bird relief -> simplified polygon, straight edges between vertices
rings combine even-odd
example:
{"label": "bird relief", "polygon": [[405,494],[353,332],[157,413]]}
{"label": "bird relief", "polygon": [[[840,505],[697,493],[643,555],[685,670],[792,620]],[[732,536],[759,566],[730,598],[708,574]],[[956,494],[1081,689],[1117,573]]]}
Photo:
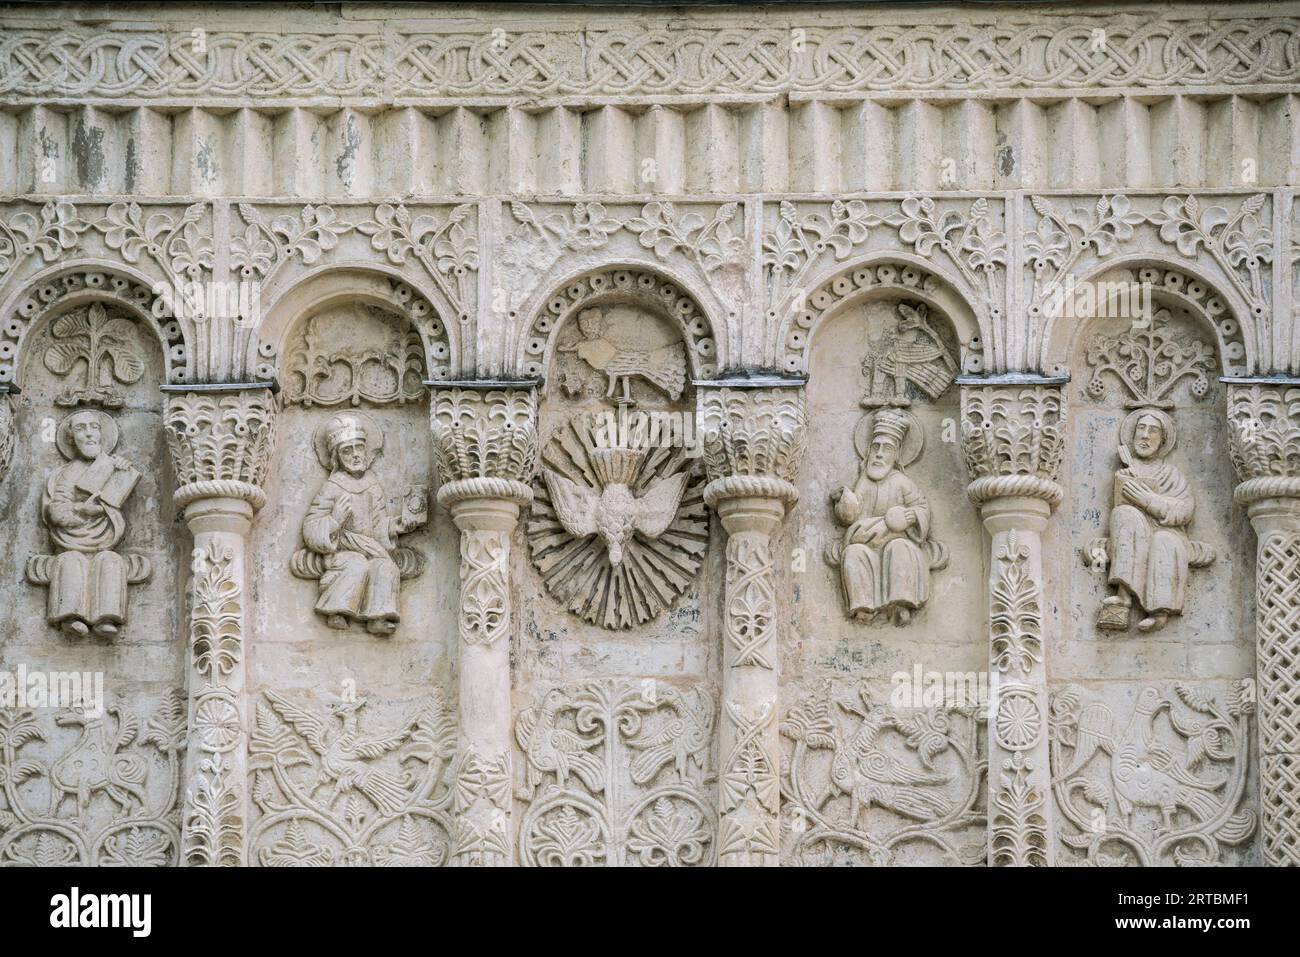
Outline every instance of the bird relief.
{"label": "bird relief", "polygon": [[128,526],[122,510],[142,475],[129,459],[113,454],[119,442],[119,426],[111,416],[97,409],[81,409],[62,419],[55,433],[56,446],[67,463],[50,471],[41,496],[41,517],[55,548],[54,554],[31,556],[24,571],[28,582],[48,587],[46,620],[72,638],[93,634],[100,639],[115,639],[127,621],[127,585],[145,582],[152,572],[147,556],[117,552]]}
{"label": "bird relief", "polygon": [[544,447],[528,529],[532,559],[550,595],[585,620],[608,628],[629,628],[652,619],[695,580],[707,543],[708,522],[702,497],[703,477],[685,447],[648,444],[649,416],[640,412],[626,429],[609,430],[608,416],[598,412],[578,414],[556,433]]}
{"label": "bird relief", "polygon": [[1171,695],[1151,686],[1141,690],[1128,718],[1073,684],[1060,690],[1051,699],[1051,749],[1052,785],[1061,815],[1061,841],[1086,856],[1078,862],[1095,865],[1202,866],[1219,864],[1223,846],[1243,845],[1256,833],[1256,814],[1243,805],[1250,748],[1249,717],[1253,710],[1250,688],[1244,683],[1232,683],[1222,701],[1207,689],[1177,683]]}
{"label": "bird relief", "polygon": [[400,581],[420,575],[425,561],[420,553],[399,543],[399,538],[427,524],[427,489],[419,485],[406,488],[398,510],[393,508],[372,465],[383,451],[384,433],[366,413],[351,412],[334,415],[315,431],[314,445],[318,460],[329,474],[311,504],[301,527],[304,547],[295,552],[290,567],[294,576],[319,581],[319,595],[315,609],[332,629],[347,630],[354,622],[363,625],[369,633],[385,637],[392,634],[400,621],[399,606]]}
{"label": "bird relief", "polygon": [[887,406],[907,407],[912,403],[912,393],[918,392],[931,400],[939,398],[952,384],[958,369],[958,362],[952,351],[930,321],[927,307],[924,303],[910,304],[904,302],[897,305],[894,326],[870,341],[868,351],[862,363],[862,372],[867,381],[867,389],[861,403],[864,408]]}
{"label": "bird relief", "polygon": [[680,399],[685,387],[687,364],[685,346],[680,339],[657,345],[646,344],[646,331],[658,325],[638,310],[588,308],[579,313],[577,319],[577,337],[558,345],[560,354],[574,354],[588,367],[606,378],[605,398],[624,406],[634,406],[638,402],[632,395],[632,382],[637,379],[674,401]]}

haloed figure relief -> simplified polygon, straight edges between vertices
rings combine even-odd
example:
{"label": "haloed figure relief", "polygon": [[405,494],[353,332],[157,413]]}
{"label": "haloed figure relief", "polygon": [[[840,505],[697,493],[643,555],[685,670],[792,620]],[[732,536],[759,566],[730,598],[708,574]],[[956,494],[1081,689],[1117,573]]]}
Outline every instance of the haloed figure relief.
{"label": "haloed figure relief", "polygon": [[69,414],[58,426],[55,444],[67,463],[51,472],[42,495],[41,516],[56,550],[54,555],[36,555],[27,562],[28,581],[48,586],[47,620],[72,636],[115,637],[127,620],[127,584],[145,581],[151,569],[145,557],[115,552],[127,529],[122,509],[141,476],[129,460],[112,454],[120,439],[117,423],[103,411],[86,409]]}
{"label": "haloed figure relief", "polygon": [[924,436],[919,422],[907,411],[883,409],[863,417],[854,435],[861,467],[854,485],[836,490],[831,497],[836,521],[846,527],[841,544],[831,549],[829,561],[840,568],[841,581],[849,615],[863,622],[885,615],[896,624],[908,624],[912,613],[924,605],[929,596],[929,571],[947,566],[947,548],[930,537],[930,513],[926,496],[903,470],[921,455]]}
{"label": "haloed figure relief", "polygon": [[333,416],[314,435],[317,457],[330,474],[311,504],[301,529],[306,548],[295,553],[291,569],[298,577],[319,579],[319,596],[315,609],[332,629],[347,629],[354,622],[363,624],[369,633],[384,636],[393,634],[400,620],[399,605],[400,579],[418,575],[424,563],[419,553],[398,544],[398,537],[423,526],[427,520],[426,490],[416,485],[406,490],[399,515],[392,514],[383,485],[371,467],[383,449],[384,433],[370,417],[357,411]]}
{"label": "haloed figure relief", "polygon": [[1160,409],[1144,408],[1129,413],[1121,427],[1120,467],[1115,474],[1113,507],[1109,521],[1109,543],[1102,546],[1109,558],[1108,582],[1117,590],[1104,600],[1097,620],[1100,630],[1123,630],[1129,628],[1131,609],[1136,604],[1144,615],[1136,626],[1143,632],[1160,630],[1172,617],[1183,613],[1190,567],[1209,565],[1215,558],[1210,546],[1190,540],[1187,533],[1196,506],[1187,481],[1179,469],[1164,460],[1175,446],[1176,432],[1172,418]]}

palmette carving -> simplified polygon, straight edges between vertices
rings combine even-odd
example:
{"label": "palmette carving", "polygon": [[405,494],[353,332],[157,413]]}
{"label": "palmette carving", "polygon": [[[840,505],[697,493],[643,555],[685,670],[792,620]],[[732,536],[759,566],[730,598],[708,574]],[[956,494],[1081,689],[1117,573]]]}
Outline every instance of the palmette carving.
{"label": "palmette carving", "polygon": [[80,708],[62,709],[50,717],[28,709],[0,708],[0,865],[164,866],[176,864],[180,853],[179,804],[182,755],[185,749],[184,695],[175,691],[147,714],[114,706],[97,715]]}
{"label": "palmette carving", "polygon": [[175,498],[179,506],[202,497],[227,495],[248,500],[257,508],[265,501],[264,484],[274,442],[277,406],[275,398],[268,388],[224,393],[190,393],[169,395],[165,420],[165,434],[177,483]]}
{"label": "palmette carving", "polygon": [[455,726],[438,693],[417,704],[400,724],[382,731],[363,730],[360,715],[367,698],[336,702],[323,711],[275,691],[266,691],[258,703],[250,742],[253,820],[249,838],[254,862],[263,866],[305,865],[442,865],[449,860],[454,827],[451,811],[454,790],[448,786],[448,767],[455,750]]}
{"label": "palmette carving", "polygon": [[783,855],[789,863],[894,865],[910,863],[983,864],[986,856],[982,803],[985,767],[980,746],[982,719],[977,709],[896,708],[875,702],[865,685],[851,688],[828,685],[788,708],[779,728],[782,736]]}
{"label": "palmette carving", "polygon": [[434,438],[435,465],[442,485],[472,479],[496,479],[526,483],[531,481],[537,458],[537,412],[536,397],[532,389],[477,390],[451,388],[436,390],[431,403],[431,424]]}
{"label": "palmette carving", "polygon": [[1000,494],[1028,495],[1042,498],[1054,504],[1061,500],[1062,494],[1056,480],[1064,450],[1065,412],[1059,386],[965,386],[961,389],[963,454],[970,482],[968,493],[976,503]]}
{"label": "palmette carving", "polygon": [[549,690],[537,704],[519,714],[515,735],[523,758],[520,798],[528,804],[519,824],[519,862],[527,866],[708,866],[714,859],[715,816],[708,782],[714,777],[711,750],[715,706],[706,688],[680,689],[657,681],[625,685],[609,682]]}
{"label": "palmette carving", "polygon": [[1066,687],[1052,696],[1052,779],[1057,805],[1063,818],[1060,839],[1065,846],[1084,853],[1074,861],[1093,865],[1202,866],[1219,864],[1223,847],[1246,844],[1255,834],[1258,816],[1244,801],[1249,760],[1249,718],[1254,708],[1249,688],[1235,682],[1222,697],[1206,689],[1178,683],[1168,692],[1147,686],[1138,695],[1128,719],[1076,686]]}
{"label": "palmette carving", "polygon": [[140,473],[128,459],[113,454],[119,435],[117,422],[99,410],[82,410],[65,417],[56,430],[56,445],[68,463],[50,472],[41,499],[41,516],[56,550],[54,554],[32,556],[25,567],[28,582],[48,587],[47,621],[71,637],[116,638],[127,621],[127,586],[145,581],[151,575],[151,564],[145,556],[116,551],[127,530],[122,508],[140,480]]}

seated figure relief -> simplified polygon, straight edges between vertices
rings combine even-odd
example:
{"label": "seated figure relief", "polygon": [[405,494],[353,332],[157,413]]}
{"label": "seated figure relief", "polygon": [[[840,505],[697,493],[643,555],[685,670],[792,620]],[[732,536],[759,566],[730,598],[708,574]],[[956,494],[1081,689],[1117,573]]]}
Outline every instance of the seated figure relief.
{"label": "seated figure relief", "polygon": [[1114,503],[1109,520],[1109,539],[1098,544],[1109,565],[1108,583],[1117,591],[1105,599],[1097,618],[1100,630],[1123,630],[1129,628],[1131,608],[1136,604],[1144,615],[1136,626],[1143,632],[1157,631],[1184,610],[1190,568],[1208,566],[1216,557],[1209,545],[1189,539],[1187,529],[1192,521],[1196,503],[1186,479],[1179,469],[1165,460],[1177,442],[1174,422],[1168,414],[1152,407],[1132,411],[1121,426],[1120,467],[1115,473]]}
{"label": "seated figure relief", "polygon": [[119,554],[116,550],[127,530],[122,508],[140,480],[140,472],[126,459],[112,454],[120,439],[117,423],[105,412],[85,408],[67,416],[56,429],[56,444],[67,463],[51,471],[42,494],[41,516],[55,548],[55,554],[34,556],[27,562],[26,575],[30,583],[48,586],[47,621],[72,636],[116,637],[127,620],[127,586],[147,580],[151,570],[146,557]]}
{"label": "seated figure relief", "polygon": [[383,450],[384,434],[377,424],[365,413],[353,412],[333,416],[317,430],[314,441],[318,459],[330,473],[312,502],[301,528],[305,547],[294,554],[290,569],[299,577],[319,580],[319,596],[315,609],[331,628],[345,630],[355,623],[363,624],[370,634],[390,636],[400,623],[399,603],[400,579],[418,576],[424,565],[419,553],[398,544],[398,538],[427,524],[427,493],[420,485],[407,488],[398,515],[391,509],[382,483],[371,467]]}
{"label": "seated figure relief", "polygon": [[883,615],[898,625],[909,623],[912,613],[923,606],[929,597],[929,571],[947,566],[947,547],[931,537],[930,511],[925,494],[903,470],[920,456],[923,444],[921,426],[911,414],[902,410],[882,409],[863,417],[855,437],[861,464],[853,487],[842,487],[831,495],[835,518],[845,529],[841,543],[831,549],[828,560],[838,566],[848,613],[857,620],[870,622]]}

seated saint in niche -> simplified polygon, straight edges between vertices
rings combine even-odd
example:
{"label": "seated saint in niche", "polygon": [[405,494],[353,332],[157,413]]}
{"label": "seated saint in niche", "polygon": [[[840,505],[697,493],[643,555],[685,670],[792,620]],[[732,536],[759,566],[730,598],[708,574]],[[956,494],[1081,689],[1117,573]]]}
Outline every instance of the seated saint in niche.
{"label": "seated saint in niche", "polygon": [[1195,557],[1186,531],[1193,518],[1195,502],[1186,479],[1177,467],[1163,461],[1175,446],[1176,434],[1172,418],[1161,410],[1146,408],[1131,413],[1122,425],[1119,455],[1122,465],[1115,473],[1114,506],[1109,519],[1110,581],[1117,593],[1104,599],[1097,627],[1114,630],[1128,628],[1130,607],[1135,603],[1147,614],[1137,625],[1144,632],[1162,629],[1171,617],[1183,613],[1190,565]]}
{"label": "seated saint in niche", "polygon": [[947,549],[930,536],[930,515],[926,496],[903,469],[920,456],[923,440],[920,424],[907,412],[883,409],[869,417],[869,444],[865,449],[857,442],[861,463],[857,479],[852,488],[844,487],[831,494],[835,517],[846,528],[841,544],[830,552],[831,563],[839,565],[841,581],[849,615],[860,621],[870,621],[885,614],[896,624],[908,624],[912,613],[923,606],[929,597],[929,570],[947,566]]}
{"label": "seated saint in niche", "polygon": [[51,472],[42,495],[41,514],[56,550],[48,572],[47,620],[75,637],[93,632],[104,639],[116,636],[125,621],[129,562],[115,551],[126,530],[122,509],[141,476],[129,460],[112,455],[119,438],[118,425],[105,412],[89,409],[72,413],[61,422],[56,433],[56,445],[68,463]]}
{"label": "seated saint in niche", "polygon": [[347,629],[353,621],[363,623],[369,633],[386,636],[394,632],[400,620],[398,606],[401,572],[399,566],[397,537],[425,524],[423,513],[392,515],[381,480],[370,469],[383,448],[383,433],[372,419],[361,413],[347,413],[334,416],[316,433],[317,454],[331,473],[312,502],[301,530],[307,550],[319,556],[319,597],[315,607],[330,628]]}

